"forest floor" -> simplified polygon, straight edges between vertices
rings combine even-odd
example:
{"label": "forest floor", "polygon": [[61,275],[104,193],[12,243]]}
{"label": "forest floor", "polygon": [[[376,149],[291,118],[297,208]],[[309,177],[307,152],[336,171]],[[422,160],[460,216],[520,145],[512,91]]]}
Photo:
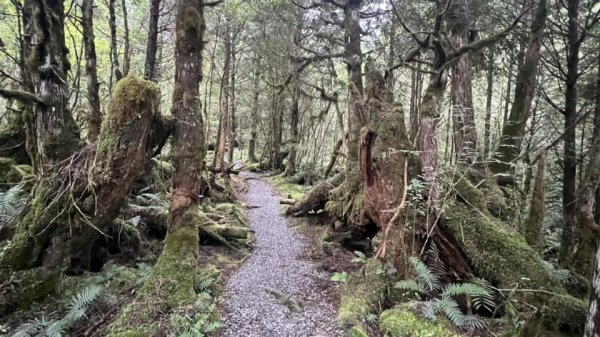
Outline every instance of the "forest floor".
{"label": "forest floor", "polygon": [[[226,297],[222,322],[223,326],[222,337],[237,336],[296,336],[329,337],[342,336],[343,332],[336,326],[337,307],[332,284],[327,273],[317,269],[317,265],[309,259],[311,243],[310,235],[306,236],[293,229],[291,222],[282,215],[277,191],[267,182],[263,176],[251,173],[243,173],[248,186],[245,203],[251,207],[247,212],[249,225],[255,233],[255,246],[251,257],[229,278],[226,288]],[[294,304],[302,306],[301,310],[291,310]]]}

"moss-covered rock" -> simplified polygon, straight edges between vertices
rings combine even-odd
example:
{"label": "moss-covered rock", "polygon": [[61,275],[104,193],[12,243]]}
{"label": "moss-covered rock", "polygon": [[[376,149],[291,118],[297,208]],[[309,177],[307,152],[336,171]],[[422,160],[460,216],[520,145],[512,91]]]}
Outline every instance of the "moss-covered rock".
{"label": "moss-covered rock", "polygon": [[420,316],[411,310],[409,304],[404,304],[385,311],[380,315],[379,322],[379,327],[385,337],[460,337],[447,322],[443,320],[432,321]]}
{"label": "moss-covered rock", "polygon": [[365,332],[363,328],[358,326],[353,326],[348,332],[347,337],[369,337],[367,333]]}
{"label": "moss-covered rock", "polygon": [[351,327],[362,327],[367,315],[378,312],[384,300],[386,285],[383,274],[383,266],[377,259],[369,259],[365,264],[361,274],[355,274],[351,275],[347,284],[343,285],[340,291],[340,307],[338,317],[338,321],[342,326]]}

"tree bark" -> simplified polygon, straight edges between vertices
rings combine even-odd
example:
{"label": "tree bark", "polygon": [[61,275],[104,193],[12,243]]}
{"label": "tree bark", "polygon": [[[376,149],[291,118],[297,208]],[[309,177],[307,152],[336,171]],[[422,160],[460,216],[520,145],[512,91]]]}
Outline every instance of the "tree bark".
{"label": "tree bark", "polygon": [[542,227],[544,219],[544,210],[545,194],[544,189],[545,185],[544,181],[546,154],[544,153],[538,158],[538,165],[532,197],[530,205],[528,217],[524,225],[523,233],[526,241],[532,248],[541,253],[543,246],[543,238]]}
{"label": "tree bark", "polygon": [[248,151],[248,158],[250,162],[257,162],[256,151],[257,137],[259,118],[259,106],[260,84],[260,76],[259,57],[258,52],[255,52],[254,59],[253,91],[251,112],[250,121],[250,137]]}
{"label": "tree bark", "polygon": [[[594,251],[597,247],[600,234],[600,227],[595,215],[598,205],[598,201],[597,197],[600,192],[600,58],[598,58],[598,68],[596,80],[594,128],[591,139],[592,141],[588,153],[589,161],[586,168],[584,177],[581,182],[577,204],[577,216],[579,231],[579,241],[572,265],[574,271],[588,279],[593,276],[594,256]],[[600,269],[596,269],[594,288],[595,293],[600,291],[600,285],[598,280]]]}
{"label": "tree bark", "polygon": [[229,133],[228,137],[229,141],[228,156],[228,162],[233,164],[234,158],[234,152],[236,145],[236,129],[237,125],[236,116],[236,78],[237,66],[235,40],[234,36],[232,36],[231,41],[231,72],[229,106],[229,114],[230,118],[229,125]]}
{"label": "tree bark", "polygon": [[115,6],[115,0],[109,0],[109,24],[110,32],[111,66],[111,85],[113,85],[117,82],[122,78],[122,73],[120,69],[119,62],[117,42],[116,17]]}
{"label": "tree bark", "polygon": [[[132,303],[122,310],[109,330],[108,337],[139,336],[152,336],[157,335],[155,322],[157,314],[171,311],[195,298],[194,284],[199,254],[199,228],[206,224],[206,218],[199,216],[198,202],[205,182],[202,176],[204,167],[205,149],[204,129],[199,86],[202,80],[202,62],[203,36],[205,29],[202,0],[177,0],[178,7],[176,19],[175,76],[172,110],[175,119],[172,154],[175,168],[169,215],[169,226],[162,252],[150,276]],[[150,299],[153,303],[150,309],[147,304]],[[135,321],[129,317],[133,312],[135,316]]]}
{"label": "tree bark", "polygon": [[491,142],[491,127],[492,105],[493,95],[494,73],[494,53],[492,48],[488,54],[487,75],[486,79],[487,83],[486,96],[485,128],[484,133],[484,139],[483,160],[486,161],[489,156],[490,152]]}
{"label": "tree bark", "polygon": [[89,108],[87,119],[87,125],[88,129],[87,136],[89,142],[92,143],[96,140],[100,132],[102,120],[99,93],[99,88],[97,72],[97,62],[95,46],[95,41],[93,21],[93,10],[94,0],[83,0],[81,5],[82,11],[82,25],[85,51],[86,65],[86,75],[87,93]]}
{"label": "tree bark", "polygon": [[48,168],[70,156],[79,146],[79,130],[68,107],[69,89],[67,83],[67,73],[70,68],[65,41],[64,28],[64,9],[62,1],[50,2],[32,1],[24,2],[25,52],[28,77],[34,95],[38,97],[45,104],[35,104],[31,110],[25,110],[28,115],[23,117],[28,125],[28,152],[34,155],[33,166],[38,174],[44,175]]}
{"label": "tree bark", "polygon": [[526,124],[531,112],[531,105],[534,96],[537,83],[537,75],[540,58],[540,49],[548,13],[547,0],[541,0],[536,11],[535,17],[531,27],[531,35],[523,64],[520,68],[517,76],[514,100],[508,118],[504,123],[500,143],[489,165],[491,171],[496,174],[501,175],[507,175],[511,173],[512,166],[514,162],[518,157],[521,151],[522,140],[525,135]]}
{"label": "tree bark", "polygon": [[592,291],[591,293],[587,316],[585,329],[583,337],[595,337],[600,336],[600,245],[596,245],[598,246],[595,257],[595,266],[594,275],[592,281]]}
{"label": "tree bark", "polygon": [[[456,160],[460,163],[470,163],[474,162],[477,156],[477,136],[473,104],[472,91],[472,66],[469,54],[464,54],[451,66],[451,93],[452,109],[453,131],[453,138]],[[446,16],[446,21],[449,27],[450,33],[450,38],[455,48],[457,49],[468,44],[468,20],[466,0],[452,1]]]}
{"label": "tree bark", "polygon": [[298,128],[299,120],[299,103],[301,91],[299,74],[296,70],[291,81],[293,86],[292,93],[292,100],[290,118],[290,149],[287,160],[284,176],[293,176],[296,172],[296,161],[297,149],[299,145],[299,132]]}
{"label": "tree bark", "polygon": [[150,9],[147,44],[145,62],[144,77],[146,80],[157,81],[158,76],[157,71],[157,64],[156,56],[157,58],[158,29],[158,25],[160,14],[160,0],[150,0]]}
{"label": "tree bark", "polygon": [[129,72],[130,68],[131,51],[130,40],[129,30],[128,13],[126,2],[126,0],[122,0],[123,21],[124,35],[124,48],[123,71],[123,76],[127,76]]}
{"label": "tree bark", "polygon": [[221,115],[218,147],[216,154],[216,163],[220,169],[224,169],[226,167],[225,158],[225,154],[230,134],[230,118],[229,114],[231,106],[230,104],[231,98],[231,86],[230,82],[231,76],[231,36],[230,23],[227,21],[224,36],[224,50],[225,54],[221,87],[221,98],[220,105]]}
{"label": "tree bark", "polygon": [[578,68],[579,62],[579,52],[581,45],[579,30],[578,16],[579,10],[579,0],[574,0],[567,3],[568,18],[567,47],[567,71],[565,85],[565,107],[563,113],[564,116],[563,175],[562,203],[563,207],[563,222],[561,238],[561,247],[559,251],[559,265],[566,266],[569,262],[572,255],[575,231],[575,220],[577,213],[577,209],[576,205],[577,199],[576,191],[577,169],[576,140],[576,132],[575,125],[578,113],[577,108],[577,99],[578,95],[577,84],[579,76]]}

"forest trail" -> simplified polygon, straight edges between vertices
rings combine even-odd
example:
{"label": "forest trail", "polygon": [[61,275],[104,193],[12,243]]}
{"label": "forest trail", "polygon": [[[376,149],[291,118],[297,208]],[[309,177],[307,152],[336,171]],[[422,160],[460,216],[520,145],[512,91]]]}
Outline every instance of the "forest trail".
{"label": "forest trail", "polygon": [[[327,276],[317,271],[314,265],[302,257],[307,244],[306,238],[294,231],[289,222],[281,213],[277,192],[259,175],[247,173],[243,174],[247,180],[248,188],[246,204],[258,207],[247,211],[250,226],[255,231],[256,241],[252,255],[237,272],[232,275],[227,284],[228,297],[226,301],[223,322],[224,327],[223,337],[268,337],[272,336],[333,337],[342,336],[342,332],[337,328],[335,320],[337,312],[335,306],[319,285]],[[276,294],[271,294],[270,289],[296,298],[305,306],[301,312],[292,312]]]}

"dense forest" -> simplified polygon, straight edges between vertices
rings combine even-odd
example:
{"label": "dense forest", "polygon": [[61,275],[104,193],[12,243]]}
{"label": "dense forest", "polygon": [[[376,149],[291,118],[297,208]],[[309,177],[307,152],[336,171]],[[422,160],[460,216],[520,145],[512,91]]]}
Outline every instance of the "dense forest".
{"label": "dense forest", "polygon": [[310,336],[315,337],[600,336],[600,187],[600,1],[591,0],[0,0],[0,336]]}

